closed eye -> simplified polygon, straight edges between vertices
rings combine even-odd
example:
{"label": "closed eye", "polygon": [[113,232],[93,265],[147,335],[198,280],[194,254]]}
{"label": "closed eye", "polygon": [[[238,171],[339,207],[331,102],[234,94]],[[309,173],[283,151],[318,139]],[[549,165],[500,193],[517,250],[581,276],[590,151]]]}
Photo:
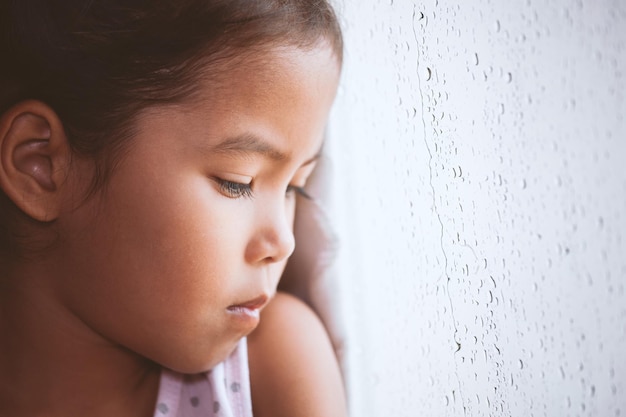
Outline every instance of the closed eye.
{"label": "closed eye", "polygon": [[218,183],[220,190],[225,196],[233,199],[245,197],[249,198],[253,197],[253,194],[251,184],[238,183],[236,182],[216,178],[216,182]]}
{"label": "closed eye", "polygon": [[309,200],[312,200],[312,196],[307,193],[304,188],[305,187],[301,187],[290,185],[287,188],[287,194],[291,194],[295,193]]}

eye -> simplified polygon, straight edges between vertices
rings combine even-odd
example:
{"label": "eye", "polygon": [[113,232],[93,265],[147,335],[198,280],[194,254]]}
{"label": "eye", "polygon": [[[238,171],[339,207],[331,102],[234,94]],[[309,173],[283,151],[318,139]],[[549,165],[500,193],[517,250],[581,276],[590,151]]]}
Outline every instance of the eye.
{"label": "eye", "polygon": [[245,197],[250,198],[253,196],[251,184],[238,183],[236,182],[220,179],[216,179],[219,186],[221,192],[226,196],[233,199]]}
{"label": "eye", "polygon": [[310,195],[305,191],[304,187],[301,187],[290,185],[287,187],[286,194],[288,195],[297,194],[309,200],[312,200],[312,196]]}

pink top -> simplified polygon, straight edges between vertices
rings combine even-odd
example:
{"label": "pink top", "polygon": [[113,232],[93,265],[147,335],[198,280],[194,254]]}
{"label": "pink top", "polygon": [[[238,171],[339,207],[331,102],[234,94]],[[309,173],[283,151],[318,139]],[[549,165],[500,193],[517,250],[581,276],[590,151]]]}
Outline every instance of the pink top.
{"label": "pink top", "polygon": [[160,387],[154,417],[209,417],[252,417],[252,412],[247,351],[247,342],[244,337],[230,356],[224,361],[215,366],[212,370],[206,373],[191,375],[180,374],[164,368],[161,374]]}

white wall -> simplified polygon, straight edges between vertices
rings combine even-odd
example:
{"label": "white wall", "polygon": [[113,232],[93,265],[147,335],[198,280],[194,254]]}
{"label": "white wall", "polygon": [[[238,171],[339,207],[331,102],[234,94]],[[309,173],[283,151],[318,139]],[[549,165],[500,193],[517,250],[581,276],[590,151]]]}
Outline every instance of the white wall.
{"label": "white wall", "polygon": [[341,90],[331,118],[329,148],[334,164],[332,221],[342,243],[337,267],[347,339],[346,365],[352,416],[626,416],[626,105],[626,2],[619,0],[478,0],[418,1],[401,0],[345,0],[339,5],[346,36],[346,58]]}

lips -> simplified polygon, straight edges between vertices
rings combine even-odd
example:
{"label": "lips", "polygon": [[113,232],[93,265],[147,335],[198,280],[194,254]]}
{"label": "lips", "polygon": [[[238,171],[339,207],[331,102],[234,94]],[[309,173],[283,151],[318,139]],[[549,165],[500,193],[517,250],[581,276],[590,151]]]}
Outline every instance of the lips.
{"label": "lips", "polygon": [[260,315],[260,310],[264,307],[268,300],[268,298],[266,295],[262,295],[247,301],[240,304],[232,305],[227,307],[227,311],[234,314],[258,319]]}

